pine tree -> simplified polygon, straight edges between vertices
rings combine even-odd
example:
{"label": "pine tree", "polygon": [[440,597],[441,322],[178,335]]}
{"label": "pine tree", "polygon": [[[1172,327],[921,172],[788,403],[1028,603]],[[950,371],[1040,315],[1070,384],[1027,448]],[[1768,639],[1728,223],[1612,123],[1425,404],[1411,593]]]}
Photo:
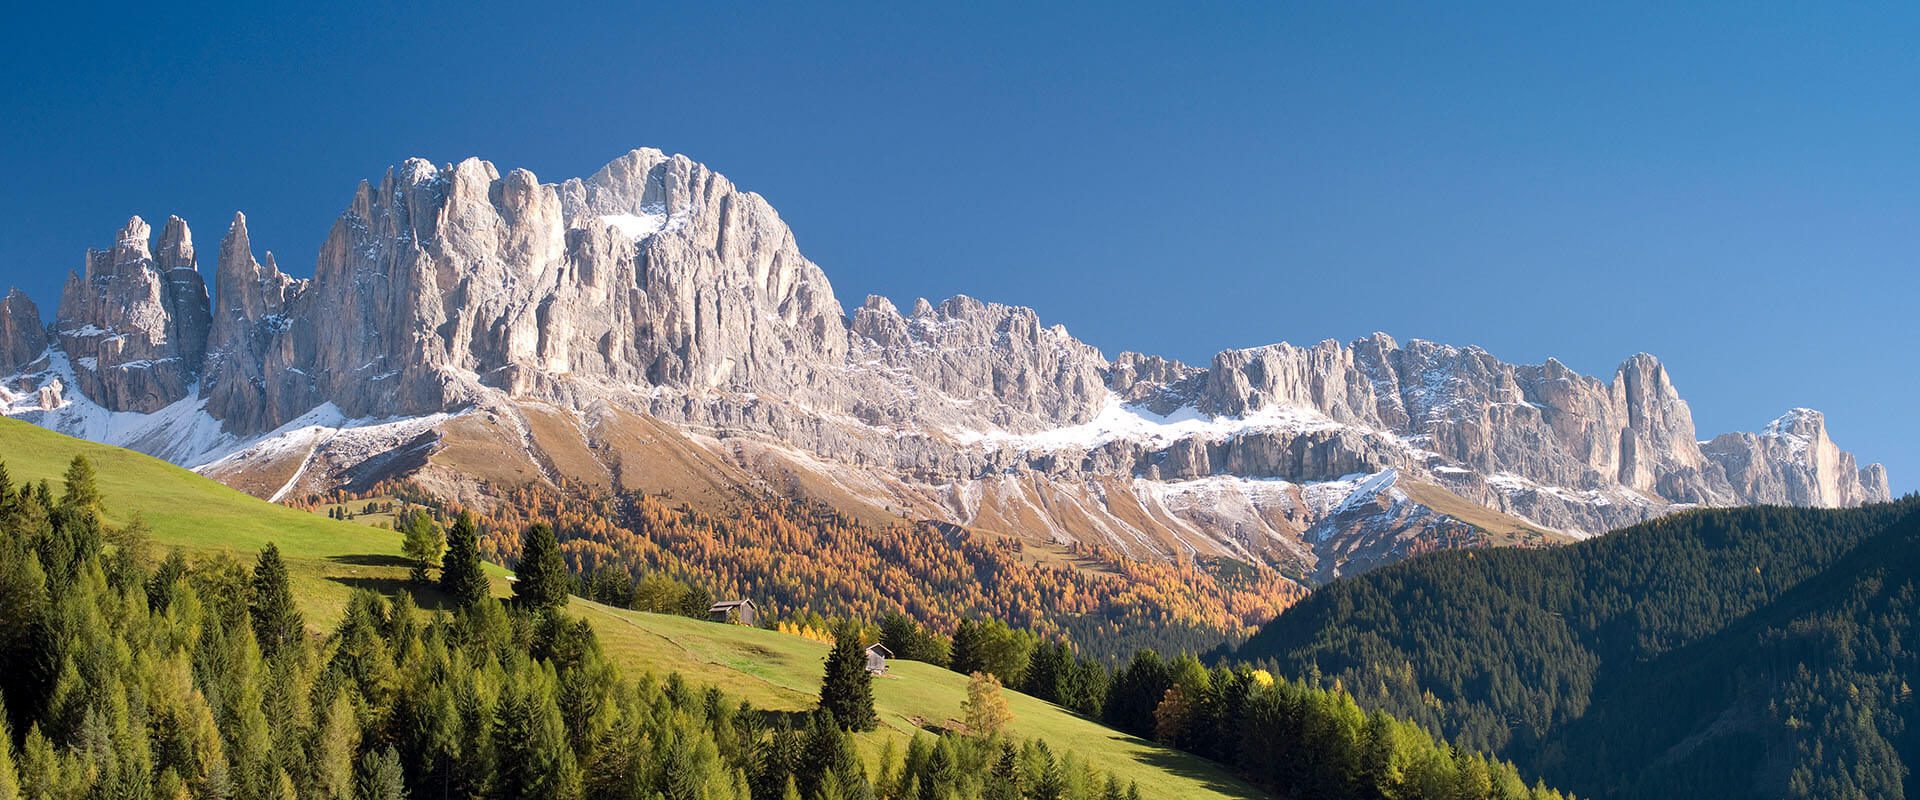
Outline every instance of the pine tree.
{"label": "pine tree", "polygon": [[308,765],[312,771],[311,785],[318,796],[332,800],[349,800],[353,797],[355,772],[353,755],[360,743],[360,731],[353,706],[346,691],[336,689],[330,702],[322,708],[322,717],[315,726]]}
{"label": "pine tree", "polygon": [[832,716],[836,723],[843,729],[857,731],[872,730],[877,724],[872,693],[871,676],[866,670],[864,653],[857,630],[852,625],[845,625],[836,633],[834,645],[827,659],[820,696],[820,707]]}
{"label": "pine tree", "polygon": [[260,552],[252,579],[252,591],[248,609],[250,613],[257,640],[263,655],[270,659],[299,641],[304,631],[304,622],[294,603],[287,569],[275,544],[270,543]]}
{"label": "pine tree", "polygon": [[406,796],[403,771],[399,755],[393,747],[389,746],[379,753],[369,751],[361,757],[356,780],[355,800],[405,800]]}
{"label": "pine tree", "polygon": [[[0,702],[0,800],[17,800],[21,797],[18,773],[13,756],[13,738],[9,727],[7,713],[4,702]],[[4,474],[0,472],[0,482],[4,481]],[[4,488],[4,484],[0,483],[0,488]]]}
{"label": "pine tree", "polygon": [[1023,774],[1019,762],[1019,753],[1011,743],[1002,743],[999,759],[988,776],[983,793],[984,800],[1021,800],[1024,796],[1022,785]]}
{"label": "pine tree", "polygon": [[534,523],[524,531],[522,539],[522,555],[516,572],[515,601],[525,607],[538,610],[558,608],[565,605],[568,600],[570,579],[553,528],[545,523]]}
{"label": "pine tree", "polygon": [[491,795],[502,800],[572,800],[580,796],[581,776],[572,752],[567,744],[563,721],[555,699],[551,669],[528,663],[509,683],[502,695],[496,712],[492,740],[497,759]]}
{"label": "pine tree", "polygon": [[830,714],[817,712],[810,719],[795,770],[799,775],[801,792],[808,797],[819,797],[830,780],[843,795],[865,795],[871,791],[851,738]]}
{"label": "pine tree", "polygon": [[441,556],[446,544],[444,536],[440,528],[423,508],[404,515],[402,523],[403,533],[403,554],[411,562],[410,577],[416,583],[425,584],[429,582],[429,570],[440,565]]}
{"label": "pine tree", "polygon": [[459,608],[472,605],[490,594],[488,582],[483,570],[478,550],[478,531],[474,516],[469,512],[462,512],[448,532],[447,547],[442,563],[440,588]]}
{"label": "pine tree", "polygon": [[1036,748],[1040,755],[1040,774],[1036,779],[1032,790],[1029,796],[1034,800],[1062,800],[1066,793],[1065,780],[1059,765],[1051,751],[1043,742],[1036,742]]}
{"label": "pine tree", "polygon": [[95,470],[85,456],[75,455],[64,474],[65,492],[61,501],[62,507],[82,511],[97,511],[101,498],[98,490]]}
{"label": "pine tree", "polygon": [[978,624],[969,619],[961,619],[953,636],[950,653],[950,667],[953,671],[968,674],[984,670],[986,666],[982,652],[983,644],[982,639],[983,633]]}

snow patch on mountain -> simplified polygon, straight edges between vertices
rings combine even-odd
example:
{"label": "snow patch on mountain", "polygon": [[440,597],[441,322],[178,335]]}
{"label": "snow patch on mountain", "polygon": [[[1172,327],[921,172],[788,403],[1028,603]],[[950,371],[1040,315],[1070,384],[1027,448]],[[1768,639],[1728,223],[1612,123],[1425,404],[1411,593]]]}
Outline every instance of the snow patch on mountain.
{"label": "snow patch on mountain", "polygon": [[998,431],[949,430],[949,435],[961,444],[1004,446],[1031,451],[1048,451],[1068,449],[1092,449],[1119,439],[1162,447],[1194,436],[1216,441],[1249,431],[1273,431],[1300,433],[1339,428],[1345,426],[1314,409],[1285,405],[1271,405],[1243,416],[1209,415],[1188,404],[1161,415],[1143,404],[1124,403],[1118,395],[1108,391],[1099,413],[1086,423],[1026,434]]}
{"label": "snow patch on mountain", "polygon": [[[149,413],[107,410],[80,392],[73,368],[66,354],[51,348],[43,357],[44,369],[11,377],[5,383],[11,386],[33,386],[33,392],[0,391],[5,414],[71,436],[137,450],[175,463],[189,465],[217,458],[236,444],[238,438],[224,431],[220,422],[206,412],[206,401],[194,394]],[[50,406],[45,401],[57,398],[57,403]]]}
{"label": "snow patch on mountain", "polygon": [[665,226],[667,219],[665,215],[623,213],[619,214],[600,215],[599,219],[617,230],[623,235],[634,240],[639,240],[658,232]]}

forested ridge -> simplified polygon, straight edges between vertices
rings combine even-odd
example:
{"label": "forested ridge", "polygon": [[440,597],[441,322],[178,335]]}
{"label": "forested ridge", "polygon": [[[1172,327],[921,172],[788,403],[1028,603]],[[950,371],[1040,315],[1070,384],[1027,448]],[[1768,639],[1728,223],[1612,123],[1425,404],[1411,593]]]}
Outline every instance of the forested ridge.
{"label": "forested ridge", "polygon": [[1688,512],[1552,551],[1468,551],[1429,555],[1323,587],[1247,640],[1231,657],[1348,689],[1366,706],[1389,711],[1516,761],[1522,768],[1582,794],[1629,797],[1902,797],[1913,788],[1916,657],[1913,641],[1916,587],[1920,587],[1920,500],[1843,511],[1768,507]]}
{"label": "forested ridge", "polygon": [[518,559],[516,532],[535,521],[548,521],[557,530],[566,559],[583,576],[604,570],[631,578],[671,578],[708,597],[751,598],[775,615],[811,612],[873,621],[896,611],[949,631],[964,617],[996,618],[1022,628],[1073,639],[1093,655],[1114,663],[1140,648],[1199,651],[1245,635],[1306,592],[1271,568],[1224,561],[1133,559],[1096,547],[1078,547],[1069,556],[1093,568],[1036,556],[1017,540],[906,520],[875,527],[819,503],[773,495],[751,498],[726,513],[698,510],[664,496],[530,485],[514,490],[482,513],[484,556],[506,564]]}

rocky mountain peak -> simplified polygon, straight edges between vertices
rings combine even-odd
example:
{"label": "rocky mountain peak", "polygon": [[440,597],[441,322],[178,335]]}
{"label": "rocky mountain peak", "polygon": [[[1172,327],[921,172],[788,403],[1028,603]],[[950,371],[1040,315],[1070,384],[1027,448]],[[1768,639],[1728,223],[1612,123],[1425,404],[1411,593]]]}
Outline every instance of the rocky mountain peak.
{"label": "rocky mountain peak", "polygon": [[154,256],[156,268],[164,272],[176,269],[197,270],[191,232],[185,221],[179,217],[170,215],[163,228],[158,249]]}
{"label": "rocky mountain peak", "polygon": [[1824,413],[1809,408],[1800,407],[1792,409],[1770,422],[1760,430],[1763,436],[1796,436],[1813,440],[1824,439],[1826,435],[1825,418]]}
{"label": "rocky mountain peak", "polygon": [[208,408],[218,410],[225,428],[247,433],[272,427],[303,412],[320,402],[296,346],[293,318],[294,306],[308,283],[280,273],[270,252],[264,264],[254,260],[245,214],[236,212],[220,245],[215,274],[215,298],[218,309],[213,318],[204,370],[203,393],[208,399]]}
{"label": "rocky mountain peak", "polygon": [[0,376],[8,375],[20,370],[40,358],[48,343],[45,327],[37,307],[28,296],[17,288],[11,288],[0,302]]}
{"label": "rocky mountain peak", "polygon": [[1107,361],[1097,349],[1072,337],[1062,325],[1045,326],[1031,308],[984,302],[966,295],[955,295],[936,306],[920,301],[912,318],[902,318],[891,302],[870,300],[854,313],[850,328],[856,342],[855,362],[873,362],[894,373],[910,375],[916,380],[909,393],[917,395],[919,386],[934,390],[934,397],[954,400],[936,412],[924,397],[915,402],[929,421],[968,427],[987,425],[1013,430],[1037,430],[1054,425],[1083,423],[1093,418],[1105,402]]}
{"label": "rocky mountain peak", "polygon": [[1841,450],[1828,436],[1823,413],[1807,408],[1795,408],[1769,422],[1759,433],[1722,433],[1702,447],[1703,453],[1724,468],[1725,475],[1738,491],[1774,498],[1779,502],[1802,505],[1838,506],[1890,499],[1885,469],[1877,463],[1860,468],[1851,454]]}
{"label": "rocky mountain peak", "polygon": [[108,410],[150,412],[187,397],[204,358],[210,319],[206,289],[195,265],[190,232],[183,220],[171,218],[163,231],[159,260],[149,247],[150,225],[135,215],[119,233],[110,251],[88,251],[84,273],[69,274],[53,328],[62,350],[72,359],[79,390]]}
{"label": "rocky mountain peak", "polygon": [[133,215],[117,234],[111,251],[112,257],[106,264],[110,266],[131,265],[139,265],[150,261],[151,257],[150,245],[151,227],[141,216]]}

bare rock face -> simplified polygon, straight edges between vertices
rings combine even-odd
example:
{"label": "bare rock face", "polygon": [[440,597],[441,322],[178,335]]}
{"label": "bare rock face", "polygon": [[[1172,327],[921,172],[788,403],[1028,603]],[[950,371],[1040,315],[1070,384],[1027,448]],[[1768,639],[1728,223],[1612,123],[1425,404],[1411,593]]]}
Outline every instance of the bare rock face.
{"label": "bare rock face", "polygon": [[[556,187],[562,210],[600,257],[581,259],[583,273],[592,270],[594,292],[611,292],[630,303],[631,330],[589,328],[571,334],[573,350],[591,353],[611,342],[631,344],[608,352],[640,369],[649,384],[701,391],[729,389],[794,394],[828,380],[844,360],[849,345],[843,312],[822,270],[801,255],[791,231],[760,195],[739,191],[729,180],[686,157],[644,148],[628,153],[585,180],[572,179]],[[632,243],[631,266],[622,266],[626,242]]]}
{"label": "bare rock face", "polygon": [[1191,402],[1207,374],[1207,370],[1186,365],[1179,361],[1158,356],[1124,351],[1114,359],[1108,370],[1106,381],[1108,388],[1126,402],[1142,403],[1157,413],[1165,414]]}
{"label": "bare rock face", "polygon": [[184,221],[171,217],[164,229],[157,256],[149,248],[150,226],[135,216],[120,233],[112,250],[88,252],[84,274],[69,274],[54,328],[61,349],[72,359],[79,391],[109,410],[151,412],[187,397],[203,361],[210,322],[207,293],[195,265],[191,236]]}
{"label": "bare rock face", "polygon": [[1772,421],[1760,433],[1731,433],[1719,435],[1705,446],[1705,453],[1719,466],[1740,497],[1748,502],[1787,505],[1835,507],[1887,500],[1890,496],[1884,467],[1876,463],[1859,469],[1852,454],[1840,450],[1827,435],[1822,413],[1799,407]]}
{"label": "bare rock face", "polygon": [[[441,168],[415,158],[390,173],[377,185],[363,184],[322,248],[314,280],[287,301],[294,363],[310,375],[315,396],[355,416],[412,415],[462,407],[490,389],[518,396],[565,399],[580,383],[663,386],[694,391],[762,391],[794,394],[829,381],[823,370],[844,362],[847,328],[823,273],[800,255],[791,233],[764,200],[685,158],[639,149],[587,179],[544,185],[525,169],[502,174],[477,158]],[[233,412],[250,432],[272,428],[299,411],[277,403],[252,413]],[[268,367],[252,363],[240,375],[250,376]]]}
{"label": "bare rock face", "polygon": [[1657,360],[1642,354],[1623,362],[1610,383],[1580,376],[1553,360],[1541,365],[1510,365],[1477,348],[1459,348],[1416,340],[1403,347],[1382,333],[1344,346],[1330,340],[1306,349],[1285,344],[1220,353],[1210,370],[1203,401],[1213,412],[1240,417],[1275,405],[1313,408],[1338,422],[1395,433],[1452,464],[1483,473],[1512,473],[1543,484],[1590,489],[1616,484],[1643,491],[1687,495],[1685,502],[1704,502],[1725,494],[1725,487],[1702,474],[1703,459],[1695,442],[1690,413]]}
{"label": "bare rock face", "polygon": [[312,380],[298,359],[292,335],[294,304],[308,283],[280,273],[270,252],[264,265],[254,259],[244,214],[236,214],[220,247],[215,277],[217,312],[213,316],[204,373],[208,409],[231,430],[256,431],[269,429],[308,410],[319,402]]}
{"label": "bare rock face", "polygon": [[[1090,420],[1105,400],[1106,361],[1096,349],[1071,337],[1063,327],[1042,325],[1033,309],[985,303],[963,295],[944,300],[937,308],[922,301],[911,318],[903,318],[884,298],[871,298],[852,318],[851,329],[858,343],[854,363],[876,373],[908,377],[908,393],[917,408],[894,416],[896,422],[940,422],[959,427],[989,426],[1015,430],[1038,430]],[[932,390],[932,398],[921,396],[919,389]],[[935,412],[940,401],[951,401]]]}
{"label": "bare rock face", "polygon": [[41,357],[48,344],[45,327],[37,307],[25,294],[16,288],[9,290],[4,299],[0,299],[0,376],[9,375],[22,369]]}

